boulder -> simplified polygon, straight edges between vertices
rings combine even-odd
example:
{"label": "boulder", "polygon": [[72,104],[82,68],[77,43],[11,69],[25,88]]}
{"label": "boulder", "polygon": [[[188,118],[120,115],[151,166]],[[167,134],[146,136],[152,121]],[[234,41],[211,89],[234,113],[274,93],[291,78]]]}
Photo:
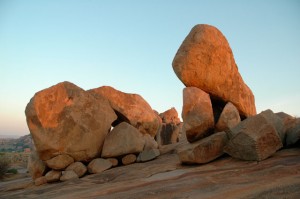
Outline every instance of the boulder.
{"label": "boulder", "polygon": [[[286,132],[289,127],[295,122],[296,118],[286,113],[282,112],[277,112],[279,113],[275,113],[278,118],[280,118],[284,127],[283,132],[284,130],[284,135],[286,135]],[[284,143],[285,145],[285,142]]]}
{"label": "boulder", "polygon": [[37,186],[39,186],[47,183],[47,180],[45,176],[40,176],[42,177],[39,177],[34,180],[34,184]]}
{"label": "boulder", "polygon": [[249,87],[244,82],[238,70],[238,68],[235,62],[233,54],[228,42],[223,34],[216,28],[212,26],[204,24],[200,24],[193,27],[192,29],[183,42],[175,55],[172,65],[177,76],[186,87],[196,87],[208,93],[212,96],[222,100],[226,102],[230,101],[236,106],[242,116],[251,116],[256,114],[255,102],[253,94]]}
{"label": "boulder", "polygon": [[135,163],[137,158],[135,154],[127,154],[129,155],[125,155],[122,159],[122,163],[123,165],[127,165]]}
{"label": "boulder", "polygon": [[145,144],[143,150],[154,149],[158,148],[158,144],[153,137],[148,134],[144,134]]}
{"label": "boulder", "polygon": [[145,143],[144,135],[140,133],[136,128],[129,124],[125,122],[122,122],[122,123],[116,126],[107,136],[104,143],[101,156],[104,158],[116,157],[132,153],[138,153],[142,151],[144,147]]}
{"label": "boulder", "polygon": [[177,125],[178,124],[181,122],[178,116],[178,114],[177,110],[173,107],[172,108],[160,114],[159,115],[162,120],[162,123],[173,124]]}
{"label": "boulder", "polygon": [[115,126],[122,122],[127,122],[138,129],[141,133],[145,134],[149,134],[153,137],[155,136],[158,130],[159,126],[159,122],[154,112],[151,107],[140,95],[124,93],[113,88],[108,86],[104,86],[87,91],[97,97],[102,96],[108,99],[112,107],[115,111],[118,116],[118,120],[113,124]]}
{"label": "boulder", "polygon": [[146,162],[154,159],[160,155],[160,151],[157,149],[149,149],[151,150],[146,150],[141,152],[139,155],[137,159],[137,162]]}
{"label": "boulder", "polygon": [[60,181],[66,181],[74,179],[78,179],[79,178],[77,174],[72,170],[67,170],[62,172],[62,176],[60,177]]}
{"label": "boulder", "polygon": [[232,157],[244,160],[251,160],[260,161],[265,159],[269,157],[282,147],[282,142],[273,123],[266,119],[265,114],[258,114],[258,115],[250,117],[245,120],[241,122],[235,127],[231,129],[228,133],[230,139],[226,146],[225,145],[224,151]]}
{"label": "boulder", "polygon": [[47,172],[45,176],[48,183],[53,182],[59,181],[62,173],[61,171],[52,170],[48,172]]}
{"label": "boulder", "polygon": [[68,166],[74,162],[74,159],[70,156],[66,154],[62,154],[57,156],[56,156],[46,161],[46,165],[50,168],[56,170],[60,170],[64,169]]}
{"label": "boulder", "polygon": [[262,115],[276,130],[276,131],[280,138],[283,145],[285,142],[285,136],[286,138],[284,126],[283,122],[280,117],[279,117],[275,114],[274,114],[272,110],[268,109],[268,110],[263,111],[258,115]]}
{"label": "boulder", "polygon": [[215,126],[215,131],[218,132],[225,131],[229,129],[234,127],[241,121],[239,113],[237,109],[232,103],[228,102],[225,106],[222,112],[218,121]]}
{"label": "boulder", "polygon": [[72,170],[73,171],[77,174],[78,177],[80,177],[84,176],[87,171],[87,167],[81,162],[75,162],[73,163],[66,168],[65,170],[68,171]]}
{"label": "boulder", "polygon": [[109,161],[105,159],[99,158],[97,158],[93,160],[88,164],[88,169],[89,173],[94,173],[92,174],[100,173],[106,170],[111,168],[112,167],[112,163]]}
{"label": "boulder", "polygon": [[163,145],[173,144],[178,142],[179,133],[179,129],[178,125],[176,125],[171,123],[165,124],[167,123],[163,123],[160,131],[156,136],[156,138],[158,145],[162,146]]}
{"label": "boulder", "polygon": [[286,140],[285,142],[286,146],[292,146],[296,144],[300,144],[300,118],[295,119],[293,122],[292,121],[289,125],[286,132]]}
{"label": "boulder", "polygon": [[183,123],[183,127],[186,133],[187,139],[190,143],[200,139],[205,137],[213,133],[214,125],[214,119],[212,106],[210,96],[202,90],[195,87],[188,87],[183,89],[183,108],[182,113]]}
{"label": "boulder", "polygon": [[28,126],[38,153],[41,159],[45,161],[63,153],[69,154],[76,161],[88,161],[100,154],[105,137],[111,127],[112,122],[116,120],[117,117],[109,103],[105,98],[98,97],[98,100],[94,96],[73,84],[69,82],[63,82],[43,90],[35,94],[28,104],[25,111]]}
{"label": "boulder", "polygon": [[118,166],[118,159],[116,158],[108,158],[106,159],[112,163],[112,167],[114,167]]}
{"label": "boulder", "polygon": [[202,164],[207,163],[219,157],[224,154],[223,150],[228,141],[228,140],[227,136],[225,132],[219,132],[196,142],[192,143],[193,144],[188,143],[183,147],[178,150],[178,155],[181,162],[185,164]]}
{"label": "boulder", "polygon": [[42,177],[45,173],[47,168],[44,162],[41,160],[36,152],[37,151],[32,151],[28,159],[28,163],[27,168],[33,180],[38,179],[36,178]]}

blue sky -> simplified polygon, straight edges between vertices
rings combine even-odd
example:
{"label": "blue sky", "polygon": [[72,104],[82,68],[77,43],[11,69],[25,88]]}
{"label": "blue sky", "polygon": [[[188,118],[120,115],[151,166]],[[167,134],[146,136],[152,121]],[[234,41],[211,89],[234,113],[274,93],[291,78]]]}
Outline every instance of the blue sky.
{"label": "blue sky", "polygon": [[182,91],[184,87],[173,71],[171,63],[180,45],[193,26],[197,24],[207,24],[214,25],[223,32],[229,42],[241,74],[244,80],[254,93],[258,112],[269,108],[276,112],[284,111],[294,116],[300,116],[300,77],[300,1],[294,0],[237,1],[233,0],[223,1],[160,0],[144,1],[131,0],[117,1],[96,1],[46,0],[42,1],[0,0],[0,67],[1,71],[0,86],[0,134],[14,134],[23,135],[29,133],[27,126],[24,112],[26,105],[35,92],[51,86],[62,81],[70,81],[85,89],[95,88],[104,85],[109,85],[124,92],[137,93],[143,96],[153,108],[160,112],[175,106],[180,115],[182,106]]}

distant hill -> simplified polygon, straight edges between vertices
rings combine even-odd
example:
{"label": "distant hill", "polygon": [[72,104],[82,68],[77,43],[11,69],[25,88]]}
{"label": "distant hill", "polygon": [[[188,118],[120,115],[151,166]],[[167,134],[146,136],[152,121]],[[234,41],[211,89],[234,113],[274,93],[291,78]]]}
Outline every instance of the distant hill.
{"label": "distant hill", "polygon": [[32,150],[34,147],[34,145],[30,134],[24,136],[22,136],[16,139],[17,138],[0,138],[0,152],[22,152],[28,148]]}

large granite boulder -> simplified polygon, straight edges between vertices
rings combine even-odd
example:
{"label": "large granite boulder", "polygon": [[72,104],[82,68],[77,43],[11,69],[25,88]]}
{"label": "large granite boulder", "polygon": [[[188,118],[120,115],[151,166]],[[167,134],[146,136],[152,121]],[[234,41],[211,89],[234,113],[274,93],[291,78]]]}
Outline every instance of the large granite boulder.
{"label": "large granite boulder", "polygon": [[108,99],[112,107],[115,111],[118,116],[118,120],[113,124],[114,126],[122,122],[127,122],[138,129],[141,133],[145,134],[149,134],[153,137],[155,136],[158,130],[159,126],[159,122],[156,115],[150,106],[140,95],[136,94],[130,94],[119,91],[111,87],[107,86],[103,86],[101,87],[89,90],[90,93],[96,96],[102,96]]}
{"label": "large granite boulder", "polygon": [[228,102],[225,106],[220,116],[218,121],[215,126],[215,131],[218,132],[225,131],[229,129],[234,127],[241,121],[239,113],[237,109],[232,103]]}
{"label": "large granite boulder", "polygon": [[41,91],[35,94],[28,104],[25,111],[28,126],[40,158],[45,161],[50,159],[60,154],[68,154],[76,161],[88,161],[100,154],[105,137],[111,127],[112,122],[116,120],[117,117],[106,99],[99,97],[97,100],[94,96],[73,84],[69,82],[63,82]]}
{"label": "large granite boulder", "polygon": [[185,164],[196,164],[194,163],[200,164],[207,163],[219,157],[224,154],[223,150],[228,141],[228,140],[227,136],[225,132],[219,132],[210,136],[198,141],[191,144],[189,143],[187,144],[183,147],[178,150],[178,155],[181,162]]}
{"label": "large granite boulder", "polygon": [[145,139],[143,135],[136,128],[129,124],[125,122],[122,122],[122,123],[118,125],[109,133],[105,139],[101,157],[106,158],[116,157],[128,154],[132,154],[141,152],[144,148],[145,143]]}
{"label": "large granite boulder", "polygon": [[164,112],[159,114],[160,118],[161,116],[162,122],[162,123],[173,124],[177,125],[181,122],[178,116],[178,114],[177,110],[173,107],[172,108]]}
{"label": "large granite boulder", "polygon": [[235,127],[231,129],[228,133],[230,139],[228,143],[224,149],[225,152],[233,157],[244,160],[251,160],[260,161],[266,159],[272,155],[278,150],[284,146],[273,122],[269,122],[272,120],[266,117],[267,113],[262,113],[255,116],[250,117],[245,120],[241,122]]}
{"label": "large granite boulder", "polygon": [[235,62],[233,54],[228,42],[223,34],[216,28],[209,25],[201,24],[193,27],[193,28],[182,43],[175,56],[172,65],[176,74],[186,87],[195,87],[200,88],[214,97],[221,99],[226,102],[230,101],[236,106],[242,116],[251,116],[256,114],[255,102],[252,92],[244,82],[238,70],[238,68]]}
{"label": "large granite boulder", "polygon": [[187,140],[190,142],[193,142],[200,139],[205,137],[212,133],[214,128],[214,118],[212,106],[209,94],[206,93],[200,89],[195,87],[186,87],[183,91],[183,107],[182,111],[183,127],[186,133]]}

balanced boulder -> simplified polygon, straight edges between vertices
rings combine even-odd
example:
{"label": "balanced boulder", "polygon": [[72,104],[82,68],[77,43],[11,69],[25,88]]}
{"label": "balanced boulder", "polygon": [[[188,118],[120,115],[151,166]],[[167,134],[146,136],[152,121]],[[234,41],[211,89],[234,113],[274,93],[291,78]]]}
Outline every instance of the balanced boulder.
{"label": "balanced boulder", "polygon": [[186,133],[187,139],[190,143],[205,137],[212,133],[214,128],[214,118],[212,106],[209,94],[206,93],[200,89],[195,87],[186,87],[183,91],[183,110],[182,108],[183,127]]}
{"label": "balanced boulder", "polygon": [[106,158],[116,157],[132,153],[138,153],[142,151],[144,147],[145,143],[145,139],[143,135],[136,128],[129,124],[125,122],[122,122],[122,123],[116,126],[107,136],[104,143],[101,157]]}
{"label": "balanced boulder", "polygon": [[28,126],[38,153],[41,160],[46,161],[60,154],[65,153],[71,156],[76,161],[88,161],[100,154],[105,137],[109,131],[113,122],[117,119],[117,117],[109,103],[105,98],[98,97],[98,100],[94,96],[73,84],[69,82],[63,82],[41,91],[35,94],[28,104],[25,111]]}
{"label": "balanced boulder", "polygon": [[186,87],[195,87],[199,88],[213,96],[226,102],[230,101],[236,106],[242,116],[251,116],[256,114],[255,102],[252,92],[244,82],[238,70],[238,68],[235,62],[233,54],[228,42],[223,34],[216,28],[209,25],[201,24],[193,27],[193,28],[182,43],[175,56],[172,65],[176,74]]}
{"label": "balanced boulder", "polygon": [[141,133],[146,134],[150,134],[153,138],[157,132],[159,127],[159,123],[156,115],[149,104],[138,94],[130,94],[119,91],[111,87],[107,86],[101,87],[89,90],[89,92],[97,97],[102,96],[108,99],[112,107],[115,111],[118,116],[118,120],[113,124],[114,126],[122,122],[127,122],[138,129]]}

